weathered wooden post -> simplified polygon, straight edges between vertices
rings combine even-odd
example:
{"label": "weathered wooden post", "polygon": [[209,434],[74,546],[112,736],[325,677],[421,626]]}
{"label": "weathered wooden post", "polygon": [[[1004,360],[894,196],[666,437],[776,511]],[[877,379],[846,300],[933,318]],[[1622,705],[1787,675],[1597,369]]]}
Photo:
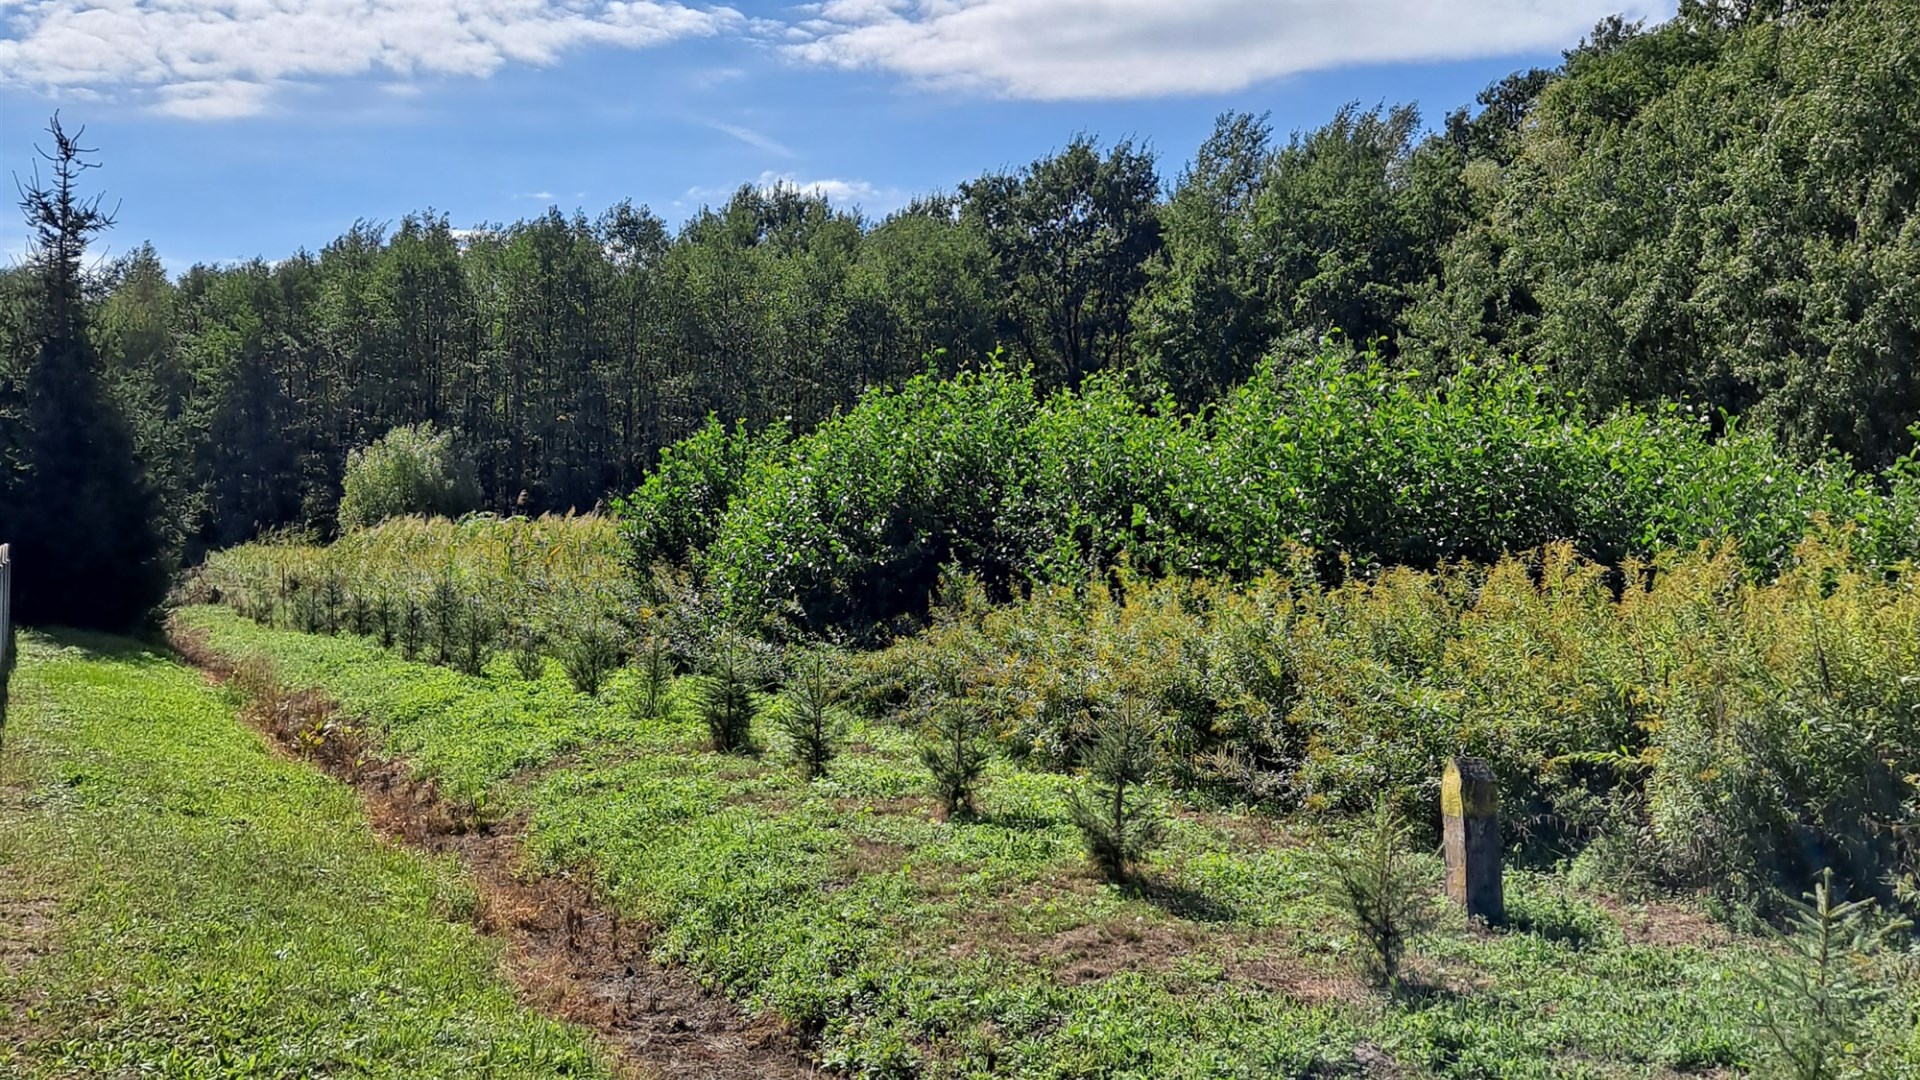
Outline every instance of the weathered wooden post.
{"label": "weathered wooden post", "polygon": [[9,544],[0,544],[0,727],[4,726],[6,720],[10,679],[15,660],[11,608],[11,577],[12,569]]}
{"label": "weathered wooden post", "polygon": [[1497,793],[1493,771],[1483,759],[1472,757],[1454,757],[1447,762],[1442,783],[1442,802],[1447,893],[1451,900],[1463,906],[1470,917],[1480,917],[1490,924],[1498,924],[1504,921],[1501,851]]}

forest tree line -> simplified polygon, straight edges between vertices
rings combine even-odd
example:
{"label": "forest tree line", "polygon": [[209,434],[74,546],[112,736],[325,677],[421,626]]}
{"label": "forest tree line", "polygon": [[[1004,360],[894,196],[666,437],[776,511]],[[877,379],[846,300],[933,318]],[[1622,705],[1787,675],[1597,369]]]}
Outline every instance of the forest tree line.
{"label": "forest tree line", "polygon": [[[500,512],[585,509],[635,486],[665,448],[717,417],[755,429],[778,421],[802,431],[876,387],[977,365],[996,351],[1048,389],[1117,371],[1141,400],[1204,409],[1273,354],[1307,356],[1332,332],[1401,368],[1437,378],[1476,358],[1515,356],[1542,367],[1594,417],[1624,404],[1679,399],[1734,415],[1806,456],[1829,445],[1871,471],[1909,450],[1920,411],[1920,85],[1920,2],[1684,4],[1680,17],[1654,28],[1606,20],[1555,69],[1514,73],[1427,131],[1413,106],[1347,106],[1320,128],[1280,137],[1260,115],[1227,114],[1185,167],[1169,178],[1146,147],[1081,138],[1023,169],[988,173],[873,222],[805,191],[747,187],[677,227],[627,202],[594,217],[552,210],[528,221],[464,230],[434,211],[353,227],[318,252],[168,273],[150,246],[94,269],[42,252],[0,276],[0,523],[15,533],[56,512],[43,442],[53,355],[94,372],[139,472],[133,498],[168,558],[189,557],[276,528],[333,529],[347,454],[400,424],[435,422],[474,464],[483,507]],[[47,315],[68,290],[77,298],[72,315]]]}

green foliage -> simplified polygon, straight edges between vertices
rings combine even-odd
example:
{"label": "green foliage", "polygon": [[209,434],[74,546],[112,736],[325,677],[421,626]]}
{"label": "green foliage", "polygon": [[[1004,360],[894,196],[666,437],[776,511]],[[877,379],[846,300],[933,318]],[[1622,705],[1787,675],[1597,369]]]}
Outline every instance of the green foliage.
{"label": "green foliage", "polygon": [[558,646],[559,659],[573,686],[580,693],[594,695],[598,693],[603,682],[620,664],[622,659],[618,632],[610,625],[580,627],[562,637]]}
{"label": "green foliage", "polygon": [[744,651],[736,644],[727,644],[718,649],[701,678],[698,701],[700,714],[712,749],[722,753],[742,753],[752,750],[752,727],[755,716],[754,681]]}
{"label": "green foliage", "polygon": [[1748,976],[1756,1001],[1754,1022],[1763,1052],[1758,1075],[1793,1080],[1833,1080],[1870,1074],[1864,1052],[1868,1042],[1863,1024],[1873,1005],[1886,996],[1883,988],[1865,976],[1876,952],[1903,923],[1874,922],[1871,899],[1837,903],[1831,869],[1825,871],[1804,903],[1793,901],[1788,933],[1780,935],[1781,949],[1768,953]]}
{"label": "green foliage", "polygon": [[1621,402],[1687,398],[1730,412],[1808,455],[1830,443],[1868,467],[1880,468],[1912,444],[1907,433],[1920,411],[1911,355],[1920,316],[1908,299],[1920,253],[1911,194],[1920,182],[1920,137],[1900,111],[1914,94],[1916,11],[1909,2],[1850,4],[1690,4],[1685,16],[1645,30],[1615,24],[1570,55],[1561,75],[1541,90],[1508,154],[1474,155],[1471,225],[1446,249],[1436,289],[1409,322],[1422,353],[1519,355],[1551,366],[1584,407],[1602,413]]}
{"label": "green foliage", "polygon": [[471,464],[454,453],[452,432],[436,432],[431,422],[395,428],[370,445],[352,451],[347,455],[338,514],[340,531],[369,527],[391,518],[415,515],[456,517],[479,506],[480,497]]}
{"label": "green foliage", "polygon": [[[1316,551],[1319,572],[1331,577],[1393,565],[1432,567],[1460,559],[1488,561],[1562,539],[1608,564],[1731,536],[1758,568],[1779,567],[1819,520],[1862,525],[1851,541],[1879,562],[1910,558],[1911,467],[1894,475],[1891,497],[1837,458],[1795,461],[1733,424],[1724,430],[1678,406],[1591,421],[1537,369],[1512,365],[1468,368],[1431,382],[1331,348],[1288,365],[1265,362],[1251,379],[1201,415],[1175,416],[1169,406],[1143,407],[1116,381],[1094,378],[1081,391],[1040,397],[1033,379],[997,367],[870,393],[857,407],[788,444],[765,447],[738,470],[724,514],[702,513],[713,543],[688,554],[721,608],[737,623],[866,628],[926,610],[945,566],[956,565],[1002,594],[1031,581],[1077,581],[1124,558],[1141,570],[1250,575],[1300,566],[1303,548]],[[652,536],[684,485],[673,472],[657,475],[624,510],[628,536]],[[693,459],[711,459],[724,436],[713,427]],[[667,550],[649,539],[634,554],[648,560]]]}
{"label": "green foliage", "polygon": [[967,818],[974,814],[981,780],[991,759],[991,727],[989,715],[979,703],[959,698],[956,684],[949,680],[942,680],[944,684],[935,690],[935,700],[927,706],[928,719],[921,737],[920,760],[931,776],[933,793],[949,818]]}
{"label": "green foliage", "polygon": [[1323,898],[1360,949],[1363,974],[1376,985],[1391,989],[1399,987],[1401,968],[1409,945],[1437,925],[1433,889],[1438,879],[1430,862],[1413,855],[1411,833],[1385,797],[1378,800],[1372,819],[1348,837],[1322,847]]}
{"label": "green foliage", "polygon": [[840,703],[841,693],[830,672],[826,655],[817,653],[800,661],[795,678],[776,703],[772,718],[775,725],[786,737],[790,754],[808,780],[825,777],[830,762],[838,754],[848,726],[848,718]]}
{"label": "green foliage", "polygon": [[146,614],[163,597],[174,558],[157,490],[136,453],[136,440],[95,346],[89,293],[94,285],[85,263],[87,242],[114,223],[98,195],[83,198],[79,188],[86,170],[97,167],[76,134],[64,131],[56,115],[48,127],[50,178],[36,174],[19,190],[30,238],[29,258],[7,300],[19,308],[8,312],[8,353],[0,377],[6,384],[0,409],[0,531],[14,552],[14,618],[27,622],[124,629]]}
{"label": "green foliage", "polygon": [[538,629],[525,622],[519,622],[508,627],[506,632],[508,644],[516,671],[524,680],[533,681],[541,678],[545,671],[544,642]]}
{"label": "green foliage", "polygon": [[[1437,969],[1476,988],[1388,1003],[1350,1002],[1340,965],[1348,947],[1315,898],[1314,829],[1277,815],[1187,808],[1169,822],[1151,890],[1086,889],[1081,841],[1069,817],[1075,779],[995,761],[981,815],[955,825],[931,821],[916,796],[927,784],[914,733],[891,721],[857,719],[825,780],[731,756],[691,753],[705,727],[691,706],[662,723],[639,721],[624,694],[587,699],[555,680],[479,679],[401,661],[370,641],[269,629],[213,608],[188,608],[178,617],[224,653],[269,653],[290,684],[321,686],[449,790],[487,778],[488,802],[525,811],[529,862],[541,871],[591,876],[623,919],[653,927],[656,953],[724,992],[818,1035],[819,1060],[850,1073],[1042,1078],[1132,1074],[1188,1080],[1227,1075],[1341,1073],[1389,1058],[1402,1070],[1456,1080],[1493,1075],[1549,1078],[1604,1061],[1603,1074],[1736,1072],[1755,1058],[1750,996],[1739,974],[1757,961],[1753,943],[1717,930],[1683,943],[1639,944],[1638,920],[1675,918],[1665,904],[1611,915],[1584,937],[1435,932],[1419,948]],[[1879,1060],[1908,1067],[1913,985],[1892,967],[1871,974],[1892,993],[1866,1024]],[[1568,904],[1541,899],[1542,924],[1580,931],[1595,911],[1620,911],[1581,890]],[[1557,877],[1527,874],[1513,889],[1519,902],[1563,889]],[[1303,1002],[1293,972],[1338,996]],[[1517,657],[1538,643],[1501,622]],[[965,653],[988,665],[1003,662],[975,639]],[[1136,655],[1112,650],[1098,663],[1143,665]],[[1165,947],[1169,966],[1130,959]],[[942,613],[964,627],[978,613]]]}
{"label": "green foliage", "polygon": [[1162,210],[1168,241],[1134,310],[1134,328],[1142,374],[1191,408],[1220,397],[1253,374],[1259,361],[1277,349],[1337,331],[1360,343],[1392,338],[1412,295],[1436,273],[1439,242],[1455,227],[1457,214],[1435,204],[1433,189],[1451,179],[1445,153],[1436,143],[1416,144],[1420,115],[1412,106],[1364,111],[1349,103],[1321,128],[1295,134],[1285,147],[1274,148],[1265,116],[1224,114]]}
{"label": "green foliage", "polygon": [[642,573],[657,563],[684,563],[690,555],[711,545],[750,465],[776,451],[782,441],[781,428],[771,428],[754,438],[738,426],[729,428],[712,415],[701,430],[662,451],[660,463],[634,493],[613,503],[636,566]]}
{"label": "green foliage", "polygon": [[1038,765],[1067,769],[1099,732],[1087,719],[1104,702],[1132,700],[1166,720],[1160,736],[1168,774],[1183,786],[1230,800],[1339,815],[1364,811],[1384,792],[1408,820],[1430,820],[1445,759],[1468,752],[1492,763],[1519,849],[1545,856],[1596,844],[1582,865],[1619,856],[1635,873],[1604,876],[1618,887],[1705,887],[1736,903],[1762,903],[1775,885],[1802,888],[1827,864],[1854,890],[1883,895],[1915,855],[1908,823],[1920,820],[1920,732],[1912,724],[1920,672],[1920,595],[1911,576],[1889,577],[1840,538],[1804,541],[1777,577],[1750,571],[1727,544],[1619,571],[1579,557],[1565,544],[1496,563],[1424,572],[1401,568],[1328,586],[1300,576],[1265,576],[1246,583],[1119,575],[1113,580],[1038,588],[1021,603],[991,607],[976,592],[924,631],[861,659],[864,692],[882,707],[922,670],[951,664],[955,699],[995,703],[1010,753]]}
{"label": "green foliage", "polygon": [[1004,578],[1021,551],[1009,549],[1004,532],[1018,510],[1015,484],[1021,464],[1020,440],[1035,407],[1029,381],[997,369],[943,380],[919,376],[898,392],[876,391],[851,413],[830,420],[818,430],[752,468],[702,561],[713,587],[741,619],[794,610],[816,626],[886,617],[923,607],[943,564],[954,560]]}
{"label": "green foliage", "polygon": [[516,671],[528,681],[541,677],[546,654],[557,658],[578,691],[592,695],[621,663],[630,595],[616,526],[602,518],[499,519],[478,517],[461,520],[401,518],[349,533],[325,548],[282,539],[214,553],[199,573],[195,587],[259,622],[285,622],[311,632],[371,634],[409,660],[424,656],[469,673],[483,672],[496,651],[510,650]]}
{"label": "green foliage", "polygon": [[659,633],[648,637],[639,655],[639,694],[636,701],[636,709],[641,719],[664,719],[668,708],[671,683],[674,676],[674,662],[665,637]]}
{"label": "green foliage", "polygon": [[1001,290],[997,295],[1003,341],[1016,345],[1020,356],[1050,386],[1076,387],[1090,373],[1114,365],[1126,346],[1131,303],[1145,282],[1147,261],[1160,247],[1158,180],[1151,155],[1123,140],[1103,157],[1092,139],[1079,135],[1060,153],[1034,162],[1018,174],[990,173],[962,186],[964,218],[979,228]]}
{"label": "green foliage", "polygon": [[[873,223],[788,185],[747,185],[677,228],[625,202],[597,217],[553,211],[503,226],[461,231],[440,214],[408,214],[392,229],[359,223],[313,254],[191,269],[176,281],[139,249],[77,292],[97,333],[101,393],[72,381],[95,423],[124,412],[124,435],[168,512],[154,535],[195,555],[282,526],[331,531],[349,449],[383,432],[433,421],[471,454],[482,507],[501,513],[582,509],[647,482],[648,468],[679,470],[633,518],[638,554],[671,560],[700,549],[730,498],[668,450],[720,416],[730,432],[809,431],[874,388],[896,388],[930,367],[947,376],[1004,347],[1043,393],[1114,375],[1144,400],[1165,391],[1187,412],[1221,401],[1267,357],[1301,358],[1336,331],[1422,383],[1503,357],[1542,367],[1545,385],[1595,424],[1623,404],[1688,403],[1717,438],[1723,413],[1806,461],[1835,452],[1877,471],[1911,450],[1920,397],[1914,376],[1915,140],[1902,108],[1912,95],[1916,12],[1900,3],[1702,3],[1652,28],[1609,20],[1554,67],[1502,78],[1424,137],[1413,108],[1349,106],[1281,141],[1260,116],[1226,115],[1164,198],[1151,153],[1082,136],[1021,169],[993,172]],[[0,274],[0,475],[8,516],[51,514],[59,499],[23,499],[28,369],[38,364],[35,270]],[[1142,518],[1175,527],[1146,499]]]}
{"label": "green foliage", "polygon": [[1158,739],[1148,719],[1131,702],[1109,711],[1084,757],[1089,789],[1074,791],[1070,816],[1081,834],[1089,857],[1108,881],[1128,881],[1164,835],[1164,824],[1143,789],[1158,765]]}

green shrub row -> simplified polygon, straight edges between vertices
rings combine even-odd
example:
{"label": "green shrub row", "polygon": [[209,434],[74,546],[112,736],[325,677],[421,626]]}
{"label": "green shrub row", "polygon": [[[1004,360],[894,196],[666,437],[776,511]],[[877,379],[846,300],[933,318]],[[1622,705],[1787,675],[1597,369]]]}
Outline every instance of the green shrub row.
{"label": "green shrub row", "polygon": [[1500,364],[1433,381],[1331,351],[1286,367],[1271,362],[1215,406],[1196,416],[1138,402],[1118,380],[1094,378],[1078,392],[1041,396],[1029,376],[998,367],[871,392],[852,410],[791,441],[781,432],[750,437],[714,424],[677,449],[619,509],[636,564],[684,563],[736,620],[793,623],[805,629],[867,628],[924,610],[945,566],[956,566],[1003,594],[1030,581],[1076,581],[1125,557],[1145,572],[1251,577],[1269,569],[1313,569],[1330,580],[1394,565],[1430,568],[1458,560],[1488,561],[1562,540],[1604,563],[1731,537],[1752,566],[1777,568],[1820,518],[1859,524],[1852,541],[1875,563],[1890,563],[1920,552],[1920,470],[1910,458],[1881,478],[1860,474],[1834,455],[1801,462],[1781,455],[1770,440],[1677,406],[1589,421],[1535,369]]}

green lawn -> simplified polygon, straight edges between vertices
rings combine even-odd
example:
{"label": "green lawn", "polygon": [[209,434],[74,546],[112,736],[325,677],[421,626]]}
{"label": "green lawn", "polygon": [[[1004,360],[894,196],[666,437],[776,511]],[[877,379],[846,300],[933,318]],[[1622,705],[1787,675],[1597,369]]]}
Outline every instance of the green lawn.
{"label": "green lawn", "polygon": [[230,696],[175,660],[118,638],[27,634],[0,759],[0,1035],[0,1075],[30,1077],[538,1077],[606,1075],[585,1034],[521,1008],[496,972],[496,948],[463,923],[475,899],[452,866],[389,847],[371,834],[354,794],[305,765],[278,759],[236,717]]}
{"label": "green lawn", "polygon": [[[596,700],[572,693],[556,670],[530,685],[503,658],[477,679],[403,661],[363,639],[318,637],[260,627],[221,609],[193,608],[178,618],[227,657],[268,656],[289,685],[321,687],[379,728],[424,771],[526,820],[529,851],[548,868],[587,868],[623,913],[652,922],[661,958],[683,962],[754,1010],[773,1010],[813,1037],[824,1062],[865,1076],[1200,1077],[1343,1075],[1391,1062],[1407,1074],[1464,1077],[1652,1076],[1738,1070],[1753,1054],[1744,971],[1758,946],[1667,910],[1639,910],[1577,892],[1551,873],[1511,874],[1510,906],[1530,930],[1485,934],[1456,924],[1420,945],[1417,964],[1430,992],[1396,1002],[1365,992],[1352,977],[1346,943],[1313,899],[1314,856],[1301,827],[1265,818],[1181,811],[1145,896],[1102,884],[1089,875],[1065,808],[1070,779],[996,765],[978,821],[951,825],[930,815],[910,736],[886,723],[862,723],[827,780],[808,785],[774,755],[726,758],[701,749],[701,731],[687,709],[658,724],[631,720],[620,681]],[[1920,1059],[1909,990],[1880,1013],[1884,1061],[1910,1070]]]}

